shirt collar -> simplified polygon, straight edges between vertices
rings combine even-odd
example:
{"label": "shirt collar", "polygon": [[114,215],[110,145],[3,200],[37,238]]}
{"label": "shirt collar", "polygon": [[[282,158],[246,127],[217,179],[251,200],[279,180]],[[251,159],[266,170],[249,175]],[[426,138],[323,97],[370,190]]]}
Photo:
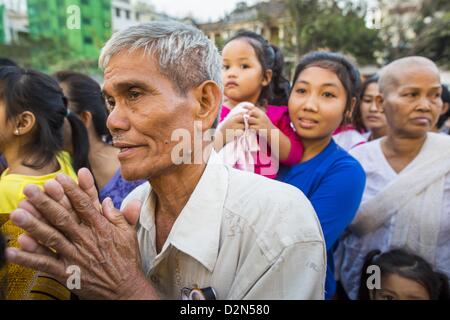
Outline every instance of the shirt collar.
{"label": "shirt collar", "polygon": [[[216,262],[219,250],[220,235],[220,231],[225,199],[228,188],[228,171],[217,153],[213,150],[211,154],[206,167],[198,183],[185,206],[175,222],[163,248],[157,258],[164,256],[170,244],[195,259],[212,272]],[[150,189],[149,197],[146,200],[143,207],[144,210],[140,216],[140,224],[154,235],[155,219],[154,221],[155,209],[155,198]]]}

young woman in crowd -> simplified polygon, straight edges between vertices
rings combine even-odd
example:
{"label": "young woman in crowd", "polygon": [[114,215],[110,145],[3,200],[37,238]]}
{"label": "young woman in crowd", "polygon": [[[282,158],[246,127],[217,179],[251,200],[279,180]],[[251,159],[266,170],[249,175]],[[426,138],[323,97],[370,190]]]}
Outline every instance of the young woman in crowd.
{"label": "young woman in crowd", "polygon": [[[36,185],[42,188],[46,182],[55,178],[57,174],[63,173],[76,180],[75,169],[88,166],[85,159],[87,155],[87,132],[81,121],[74,115],[68,114],[64,96],[56,81],[46,75],[36,71],[22,69],[18,67],[2,67],[0,71],[0,121],[2,128],[0,135],[0,152],[6,159],[8,167],[0,176],[0,230],[7,237],[9,246],[18,246],[21,242],[20,236],[24,231],[13,225],[8,219],[10,213],[17,208],[25,197],[24,188],[30,184]],[[45,299],[52,298],[65,299],[70,297],[69,291],[51,279],[41,277],[33,270],[16,265],[8,265],[8,286],[6,294],[7,299]],[[74,152],[77,156],[73,161],[68,153],[63,151],[63,125],[65,117],[69,120],[74,140]]]}
{"label": "young woman in crowd", "polygon": [[[361,280],[358,299],[362,300],[450,300],[449,281],[446,275],[442,273],[434,271],[431,265],[425,260],[419,256],[400,249],[395,249],[385,253],[375,250],[368,253],[361,274]],[[375,285],[379,285],[378,289]]]}
{"label": "young woman in crowd", "polygon": [[[222,122],[217,130],[215,147],[231,157],[231,165],[242,168],[237,150],[243,146],[233,144],[238,138],[226,133],[233,129],[238,134],[248,134],[248,130],[253,131],[244,143],[247,151],[252,151],[242,162],[253,162],[254,166],[246,167],[250,171],[272,178],[276,177],[278,170],[278,164],[291,165],[299,162],[302,156],[303,150],[301,143],[290,125],[288,110],[286,106],[289,92],[289,82],[282,76],[283,57],[279,49],[272,45],[260,35],[244,30],[228,40],[223,49],[223,75],[225,104],[222,108],[221,117]],[[246,103],[243,107],[242,103]]]}
{"label": "young woman in crowd", "polygon": [[376,97],[380,94],[378,83],[379,78],[377,74],[364,81],[362,87],[360,104],[355,108],[353,115],[353,122],[355,129],[359,132],[366,132],[362,135],[369,141],[370,141],[386,136],[388,128],[385,115],[380,111],[375,102]]}
{"label": "young woman in crowd", "polygon": [[359,163],[335,143],[332,137],[335,130],[339,127],[347,113],[358,103],[360,86],[359,73],[355,66],[343,56],[335,53],[323,52],[313,52],[303,57],[296,69],[289,101],[289,112],[292,123],[304,147],[303,159],[293,166],[282,170],[279,179],[300,189],[310,200],[317,214],[321,224],[326,243],[328,264],[325,288],[327,300],[332,298],[336,290],[336,283],[334,278],[333,251],[341,234],[351,222],[359,206],[365,186],[365,174]]}
{"label": "young woman in crowd", "polygon": [[[127,181],[122,178],[120,171],[120,164],[117,157],[119,150],[115,148],[110,144],[112,139],[106,125],[107,116],[108,116],[104,98],[103,98],[100,86],[96,81],[85,75],[70,71],[61,71],[55,75],[68,101],[68,108],[73,113],[81,120],[87,129],[89,140],[89,151],[88,156],[90,164],[99,192],[100,202],[109,196],[112,200],[116,208],[120,208],[123,199],[136,187],[145,181]],[[65,149],[73,153],[75,144],[66,143]],[[69,138],[72,134],[69,127],[65,132],[67,142],[72,141]]]}
{"label": "young woman in crowd", "polygon": [[450,134],[450,93],[447,85],[442,85],[442,92],[441,97],[443,104],[442,110],[437,123],[433,129],[433,132],[440,132],[446,134]]}

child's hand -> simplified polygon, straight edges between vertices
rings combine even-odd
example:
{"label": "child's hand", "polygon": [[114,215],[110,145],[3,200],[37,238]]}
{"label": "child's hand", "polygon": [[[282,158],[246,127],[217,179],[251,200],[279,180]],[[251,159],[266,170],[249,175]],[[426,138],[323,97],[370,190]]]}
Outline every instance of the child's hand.
{"label": "child's hand", "polygon": [[224,145],[231,141],[236,137],[241,136],[244,132],[245,127],[244,118],[244,113],[240,113],[224,121],[220,126],[220,128],[215,135],[215,140],[214,145],[216,150],[220,150]]}
{"label": "child's hand", "polygon": [[263,129],[270,130],[275,128],[275,127],[264,111],[259,108],[255,106],[251,107],[249,106],[245,108],[249,110],[249,127],[252,129],[259,130]]}
{"label": "child's hand", "polygon": [[230,129],[228,130],[243,131],[245,128],[244,117],[244,113],[239,113],[241,114],[237,114],[223,122],[220,129],[224,131]]}

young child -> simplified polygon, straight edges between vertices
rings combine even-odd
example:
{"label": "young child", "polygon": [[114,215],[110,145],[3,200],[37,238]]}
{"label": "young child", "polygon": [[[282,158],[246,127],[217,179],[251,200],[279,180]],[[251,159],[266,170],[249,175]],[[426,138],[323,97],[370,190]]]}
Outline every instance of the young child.
{"label": "young child", "polygon": [[[73,165],[76,169],[87,164],[86,159],[81,159],[87,156],[87,132],[81,121],[73,114],[68,114],[64,96],[57,82],[49,76],[36,71],[22,69],[18,67],[2,67],[0,71],[0,121],[2,128],[0,132],[0,153],[5,157],[8,167],[0,176],[0,232],[4,233],[8,241],[8,246],[16,247],[22,244],[20,236],[24,231],[13,224],[9,219],[9,214],[20,205],[24,205],[24,188],[30,184],[43,188],[45,183],[55,178],[57,174],[63,173],[77,180]],[[36,271],[16,265],[7,266],[8,278],[7,299],[65,299],[70,297],[70,292],[54,280],[46,277],[40,277]],[[62,151],[63,145],[63,125],[66,118],[70,122],[73,135],[75,151],[78,156],[73,163],[68,153]]]}
{"label": "young child", "polygon": [[[261,36],[255,33],[243,30],[227,41],[222,52],[223,60],[223,74],[225,104],[222,108],[221,119],[215,138],[215,150],[225,149],[220,152],[226,162],[235,167],[248,170],[270,178],[276,178],[278,170],[278,163],[285,165],[292,165],[300,162],[303,152],[302,144],[294,131],[291,127],[287,105],[289,93],[289,82],[282,75],[283,58],[279,49],[269,43]],[[243,154],[242,158],[237,153]]]}
{"label": "young child", "polygon": [[[449,300],[449,281],[446,275],[434,271],[429,263],[419,256],[413,254],[401,249],[395,249],[382,254],[379,250],[370,251],[366,257],[361,276],[359,295],[359,300]],[[368,283],[372,283],[370,276],[374,274],[373,270],[370,270],[370,266],[375,266],[379,268],[381,275],[380,288],[368,289]]]}

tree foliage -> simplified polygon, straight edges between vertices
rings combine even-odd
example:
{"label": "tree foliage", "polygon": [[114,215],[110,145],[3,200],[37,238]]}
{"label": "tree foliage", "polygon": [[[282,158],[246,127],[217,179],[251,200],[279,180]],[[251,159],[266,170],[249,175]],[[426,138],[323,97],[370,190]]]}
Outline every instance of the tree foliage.
{"label": "tree foliage", "polygon": [[291,13],[296,25],[297,35],[297,46],[298,54],[303,54],[309,51],[324,48],[349,54],[355,57],[361,64],[373,63],[375,60],[375,53],[382,49],[382,44],[376,29],[369,29],[366,25],[365,17],[367,9],[363,2],[330,0],[326,1],[314,0],[286,0],[287,5]]}
{"label": "tree foliage", "polygon": [[447,0],[424,0],[422,3],[420,13],[414,28],[416,35],[416,37],[411,45],[411,54],[426,56],[442,66],[450,67],[450,2]]}
{"label": "tree foliage", "polygon": [[73,70],[90,74],[101,74],[98,68],[96,59],[91,59],[81,58],[73,54],[69,48],[55,39],[44,38],[34,39],[30,37],[22,37],[19,42],[6,45],[0,43],[0,56],[11,58],[19,64],[24,67],[36,69],[44,72],[51,73],[62,70]]}

